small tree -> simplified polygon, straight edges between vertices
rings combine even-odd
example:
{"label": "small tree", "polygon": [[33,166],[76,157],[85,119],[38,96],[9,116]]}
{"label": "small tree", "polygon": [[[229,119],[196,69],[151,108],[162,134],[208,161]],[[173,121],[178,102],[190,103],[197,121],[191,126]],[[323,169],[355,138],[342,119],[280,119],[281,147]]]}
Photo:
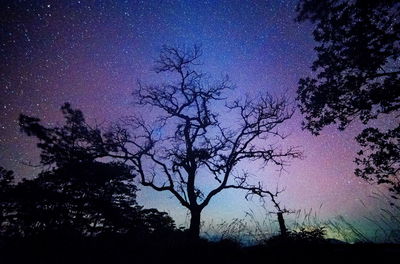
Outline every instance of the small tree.
{"label": "small tree", "polygon": [[358,119],[365,124],[370,124],[372,120],[379,118],[387,118],[388,126],[380,129],[372,127],[367,128],[356,137],[357,142],[362,146],[355,161],[358,166],[355,172],[356,175],[379,184],[387,184],[395,199],[400,193],[400,182],[399,178],[400,164],[400,124],[399,120],[400,100],[400,68],[399,64],[400,48],[400,1],[388,0],[376,1],[362,0],[340,1],[327,0],[323,1],[315,0],[301,0],[298,6],[298,21],[311,21],[316,25],[313,34],[318,44],[315,48],[318,56],[312,66],[314,76],[300,79],[298,90],[298,99],[301,111],[305,116],[306,121],[303,126],[317,136],[324,126],[337,123],[340,130],[344,130],[352,121]]}
{"label": "small tree", "polygon": [[[148,186],[157,191],[167,191],[173,194],[183,206],[189,210],[191,215],[189,231],[190,236],[196,239],[199,235],[201,213],[215,195],[226,189],[240,189],[259,196],[274,195],[265,189],[260,182],[251,184],[248,173],[240,173],[235,170],[240,163],[262,161],[264,165],[271,163],[282,167],[289,158],[298,158],[302,154],[293,147],[283,150],[273,143],[272,139],[283,139],[277,128],[292,116],[293,110],[289,109],[287,100],[274,98],[267,94],[254,99],[247,97],[230,102],[224,97],[224,92],[232,88],[227,78],[210,85],[208,76],[195,68],[199,65],[201,50],[197,45],[190,49],[182,49],[164,46],[156,63],[155,72],[159,74],[166,72],[169,82],[158,85],[145,85],[139,82],[139,88],[134,94],[137,104],[145,111],[157,111],[158,117],[151,123],[143,118],[135,117],[125,119],[123,123],[116,126],[108,135],[108,143],[114,151],[112,156],[131,161],[134,169],[139,176],[143,185]],[[235,121],[225,122],[221,111],[229,111],[229,116],[236,116]],[[199,179],[210,178],[206,188],[200,188]]]}

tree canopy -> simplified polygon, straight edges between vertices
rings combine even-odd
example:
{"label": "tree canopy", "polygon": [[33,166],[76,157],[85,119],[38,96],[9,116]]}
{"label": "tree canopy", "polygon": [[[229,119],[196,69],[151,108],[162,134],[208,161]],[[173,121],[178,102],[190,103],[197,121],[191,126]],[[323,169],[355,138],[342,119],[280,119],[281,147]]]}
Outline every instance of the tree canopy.
{"label": "tree canopy", "polygon": [[359,152],[355,161],[358,166],[355,172],[357,176],[382,184],[388,184],[395,197],[400,194],[400,182],[398,176],[400,164],[400,129],[399,120],[400,98],[400,65],[399,61],[400,51],[400,2],[393,0],[376,1],[366,0],[338,1],[328,0],[321,1],[312,0],[301,0],[298,5],[298,21],[310,21],[315,24],[313,35],[315,40],[318,44],[315,48],[317,57],[312,66],[313,75],[300,79],[298,90],[298,100],[301,111],[305,117],[304,127],[317,135],[326,126],[336,123],[340,130],[344,130],[353,120],[359,120],[366,125],[370,125],[374,119],[381,118],[388,120],[386,127],[380,128],[368,127],[355,138],[362,148]]}
{"label": "tree canopy", "polygon": [[18,183],[14,182],[13,172],[1,168],[0,173],[1,235],[6,236],[31,236],[49,232],[71,232],[85,236],[97,236],[103,234],[137,234],[148,235],[155,232],[172,231],[176,228],[174,222],[166,213],[159,212],[155,209],[144,209],[136,203],[136,187],[131,167],[120,162],[101,162],[95,159],[107,155],[104,141],[99,129],[90,127],[86,122],[81,111],[72,109],[69,104],[65,104],[62,109],[66,122],[63,126],[45,127],[40,123],[40,119],[21,115],[19,120],[22,131],[29,135],[34,136],[39,140],[38,145],[41,151],[41,163],[44,167],[38,176],[29,180],[25,179]]}

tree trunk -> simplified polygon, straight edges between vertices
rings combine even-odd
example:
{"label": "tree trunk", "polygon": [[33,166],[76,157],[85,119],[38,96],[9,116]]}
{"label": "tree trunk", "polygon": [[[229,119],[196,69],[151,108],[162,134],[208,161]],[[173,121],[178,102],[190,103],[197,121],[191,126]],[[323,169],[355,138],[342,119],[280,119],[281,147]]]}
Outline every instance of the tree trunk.
{"label": "tree trunk", "polygon": [[201,210],[197,209],[192,209],[190,210],[191,214],[190,224],[189,231],[189,236],[191,239],[195,239],[195,240],[199,238],[200,228],[200,222],[201,214]]}
{"label": "tree trunk", "polygon": [[283,216],[283,212],[278,212],[277,214],[278,218],[278,222],[280,227],[281,236],[286,236],[287,234],[287,230]]}

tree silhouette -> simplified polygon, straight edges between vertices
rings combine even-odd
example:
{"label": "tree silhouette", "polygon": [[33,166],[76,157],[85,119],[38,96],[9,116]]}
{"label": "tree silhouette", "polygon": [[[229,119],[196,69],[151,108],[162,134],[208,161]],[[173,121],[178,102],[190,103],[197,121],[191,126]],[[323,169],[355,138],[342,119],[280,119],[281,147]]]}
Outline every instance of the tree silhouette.
{"label": "tree silhouette", "polygon": [[41,124],[39,119],[21,115],[19,120],[22,131],[39,139],[38,146],[41,150],[41,163],[46,167],[37,177],[31,180],[24,180],[17,184],[12,184],[13,179],[12,172],[0,169],[1,220],[2,234],[8,236],[19,235],[24,237],[42,234],[46,232],[70,232],[85,236],[96,236],[102,234],[137,234],[148,235],[156,232],[173,231],[175,227],[173,220],[166,214],[153,209],[144,209],[136,203],[136,193],[137,189],[133,181],[132,168],[125,164],[116,162],[103,163],[95,159],[107,156],[107,149],[99,129],[87,125],[81,111],[72,109],[68,103],[61,108],[67,124],[57,127],[46,127]]}
{"label": "tree silhouette", "polygon": [[49,128],[42,125],[39,118],[31,117],[21,114],[19,118],[19,123],[21,130],[29,136],[35,136],[39,141],[37,146],[41,151],[41,164],[44,166],[54,166],[61,167],[66,163],[78,163],[91,162],[98,158],[107,156],[108,150],[105,146],[103,138],[100,129],[96,127],[92,127],[86,123],[83,114],[80,110],[73,109],[69,103],[65,103],[61,108],[66,123],[62,126]]}
{"label": "tree silhouette", "polygon": [[370,124],[372,120],[384,117],[389,120],[387,127],[382,130],[375,128],[367,128],[355,138],[362,148],[359,152],[355,162],[359,165],[355,172],[357,176],[382,184],[388,184],[394,198],[400,194],[400,182],[398,176],[400,165],[400,130],[399,119],[400,97],[400,67],[398,61],[400,54],[400,3],[394,0],[376,1],[363,0],[341,1],[333,1],[301,0],[298,6],[298,21],[311,21],[316,25],[313,32],[314,38],[319,44],[315,49],[318,57],[312,65],[313,77],[309,77],[299,80],[298,99],[301,111],[305,116],[306,121],[303,126],[317,136],[324,126],[338,123],[338,128],[343,131],[353,120],[358,119],[365,124]]}
{"label": "tree silhouette", "polygon": [[[276,128],[292,116],[293,112],[285,99],[275,99],[267,94],[254,99],[248,97],[230,102],[223,95],[232,88],[227,78],[212,84],[207,74],[198,71],[199,59],[203,51],[197,46],[187,49],[164,46],[156,63],[155,72],[166,76],[166,82],[158,85],[146,85],[139,82],[139,88],[134,94],[137,103],[146,113],[155,112],[159,115],[151,122],[137,116],[125,119],[123,123],[115,126],[108,136],[108,144],[114,151],[112,155],[131,162],[143,185],[151,187],[157,191],[167,191],[173,194],[183,206],[189,210],[191,215],[189,233],[192,238],[199,237],[201,213],[215,195],[226,189],[239,189],[247,191],[249,195],[272,196],[276,195],[264,189],[260,182],[251,183],[248,173],[235,170],[239,163],[247,161],[262,161],[264,165],[271,163],[282,167],[288,159],[300,157],[300,152],[292,147],[285,150],[278,147],[272,140],[284,138]],[[223,122],[222,111],[229,111],[229,116],[237,118],[231,122]],[[200,182],[208,178],[207,186],[201,186]]]}
{"label": "tree silhouette", "polygon": [[43,172],[36,178],[32,180],[25,180],[17,184],[14,188],[7,191],[8,201],[12,203],[12,207],[8,206],[2,223],[8,223],[8,230],[18,230],[18,234],[25,237],[41,234],[45,232],[73,232],[85,236],[97,236],[101,234],[132,234],[139,233],[144,235],[163,230],[174,230],[174,223],[169,216],[154,209],[144,209],[136,204],[136,187],[132,182],[131,170],[125,165],[117,163],[109,163],[91,162],[93,163],[70,164],[61,168]]}

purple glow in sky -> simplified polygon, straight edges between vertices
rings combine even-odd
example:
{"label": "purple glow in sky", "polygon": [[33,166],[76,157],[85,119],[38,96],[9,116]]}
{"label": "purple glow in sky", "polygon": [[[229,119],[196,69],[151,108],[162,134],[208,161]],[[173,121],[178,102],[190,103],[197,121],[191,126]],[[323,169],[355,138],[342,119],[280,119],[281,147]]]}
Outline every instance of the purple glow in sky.
{"label": "purple glow in sky", "polygon": [[[19,177],[33,177],[32,168],[21,164],[31,161],[38,162],[38,153],[31,139],[19,133],[16,121],[20,113],[36,116],[49,123],[61,122],[59,108],[65,102],[70,102],[73,107],[81,109],[90,122],[109,122],[133,113],[131,92],[135,89],[137,79],[157,83],[157,76],[151,72],[152,65],[162,45],[190,45],[201,42],[203,50],[204,69],[216,77],[228,74],[237,87],[235,94],[255,94],[266,90],[274,95],[285,94],[294,101],[298,79],[309,74],[311,64],[315,57],[312,35],[312,25],[294,23],[296,1],[211,0],[207,1],[184,0],[108,1],[10,1],[1,6],[0,57],[0,107],[1,111],[0,128],[0,164],[6,168],[14,170]],[[297,112],[283,129],[291,133],[285,144],[301,146],[306,158],[293,162],[280,177],[275,170],[257,171],[268,185],[275,187],[277,183],[287,189],[280,197],[282,204],[291,209],[319,209],[320,218],[328,218],[340,215],[355,219],[377,209],[379,205],[369,196],[377,189],[353,175],[354,165],[352,161],[358,148],[354,138],[362,128],[356,123],[344,133],[328,126],[318,138],[301,129],[302,116]],[[246,202],[242,193],[227,191],[217,197],[203,213],[204,219],[230,219],[243,216],[248,207],[255,207],[254,203]],[[142,187],[139,196],[140,203],[168,211],[179,224],[185,220],[185,211],[167,194],[160,194]]]}

